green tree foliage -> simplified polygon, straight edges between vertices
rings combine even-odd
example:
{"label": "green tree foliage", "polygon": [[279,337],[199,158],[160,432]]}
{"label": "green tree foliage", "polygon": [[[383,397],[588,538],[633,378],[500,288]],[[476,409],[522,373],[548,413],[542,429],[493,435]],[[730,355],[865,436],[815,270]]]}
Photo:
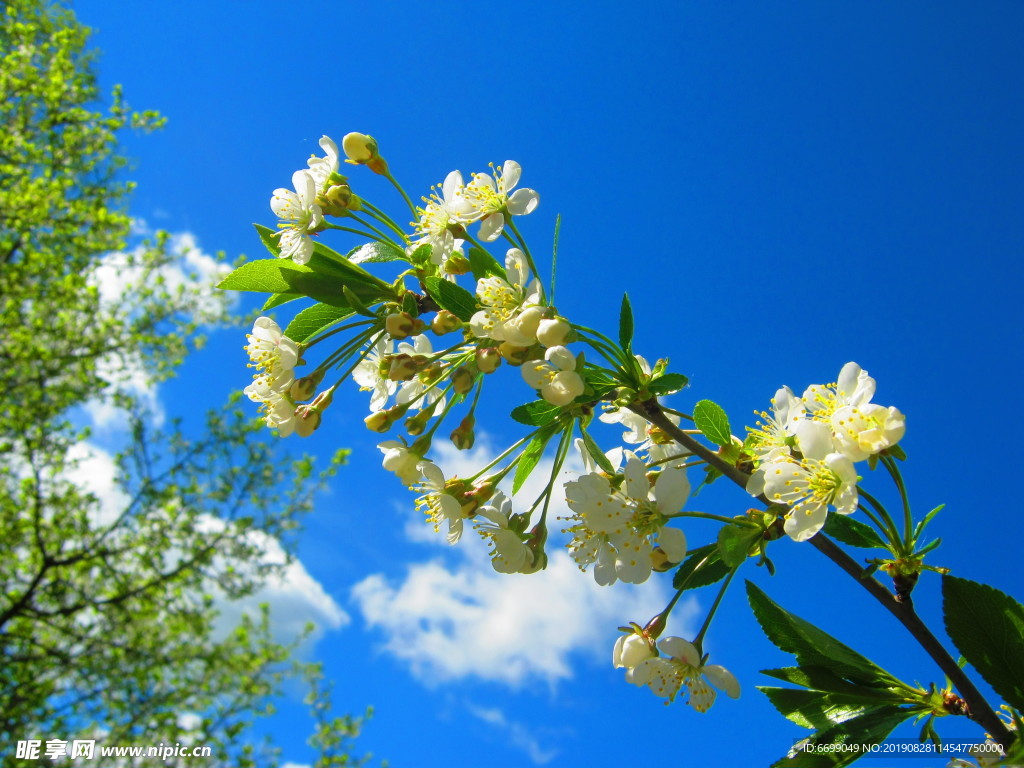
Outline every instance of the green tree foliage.
{"label": "green tree foliage", "polygon": [[[289,661],[293,647],[274,641],[267,613],[246,618],[232,631],[216,627],[216,602],[251,595],[282,563],[265,558],[267,542],[286,539],[323,480],[343,460],[343,452],[319,475],[308,461],[281,461],[261,441],[249,440],[254,425],[232,403],[187,435],[177,422],[158,430],[133,393],[132,378],[154,383],[171,375],[198,338],[199,327],[226,319],[224,303],[211,302],[207,285],[172,279],[178,256],[166,235],[125,251],[131,223],[123,207],[131,185],[122,179],[117,134],[127,127],[158,127],[158,114],[130,112],[116,89],[106,110],[100,110],[92,53],[86,50],[88,32],[68,9],[39,0],[10,0],[0,5],[0,341],[0,455],[0,742],[5,745],[0,761],[14,761],[13,743],[26,738],[97,738],[109,744],[190,742],[212,746],[214,764],[246,765],[276,763],[275,749],[252,746],[252,718],[272,711],[270,700],[286,677],[302,674],[318,682],[318,671]],[[73,482],[89,434],[80,415],[90,401],[117,405],[127,428],[117,460],[117,508]],[[350,745],[344,733],[332,741],[324,734],[334,761]],[[112,298],[102,276],[113,274],[124,284]],[[202,724],[186,733],[178,722],[185,712]]]}

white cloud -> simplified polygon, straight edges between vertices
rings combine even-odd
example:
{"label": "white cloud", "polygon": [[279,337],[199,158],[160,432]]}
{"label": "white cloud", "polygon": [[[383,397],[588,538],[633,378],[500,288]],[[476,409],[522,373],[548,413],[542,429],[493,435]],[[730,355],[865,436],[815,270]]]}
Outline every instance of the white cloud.
{"label": "white cloud", "polygon": [[310,764],[300,764],[288,761],[282,764],[281,768],[312,768]]}
{"label": "white cloud", "polygon": [[542,765],[551,761],[559,752],[554,749],[546,749],[541,746],[529,728],[517,722],[509,720],[502,711],[496,708],[489,708],[477,707],[470,705],[470,712],[479,719],[494,726],[503,732],[511,745],[525,752],[534,764]]}
{"label": "white cloud", "polygon": [[[243,599],[229,600],[218,594],[214,605],[218,611],[217,628],[225,633],[237,625],[243,615],[257,616],[261,604],[266,603],[270,609],[271,628],[277,642],[292,642],[302,634],[309,623],[315,627],[302,646],[306,651],[321,638],[325,631],[338,629],[350,623],[350,617],[313,577],[299,559],[293,558],[289,561],[286,553],[278,540],[260,531],[253,531],[248,534],[262,553],[261,562],[284,566],[278,573],[272,573],[261,588]],[[221,529],[224,521],[210,517],[205,522],[211,531]]]}
{"label": "white cloud", "polygon": [[[237,302],[237,296],[215,289],[216,283],[231,270],[229,266],[202,252],[193,233],[184,232],[171,235],[168,247],[175,259],[153,274],[147,275],[135,263],[143,250],[142,244],[129,252],[113,252],[105,255],[91,278],[99,293],[101,307],[119,307],[145,282],[153,283],[159,278],[170,295],[182,290],[193,295],[195,300],[193,319],[201,324],[217,316],[221,308]],[[165,416],[156,385],[137,356],[118,355],[98,361],[98,373],[108,381],[116,381],[121,390],[138,399],[146,408],[157,426],[163,423]],[[94,427],[108,430],[124,425],[124,412],[113,404],[108,390],[85,404],[84,409]],[[136,219],[132,224],[134,233],[147,235],[151,232],[144,220]]]}
{"label": "white cloud", "polygon": [[87,442],[81,442],[71,446],[68,452],[68,459],[75,464],[66,474],[66,478],[80,489],[95,495],[99,506],[92,511],[91,522],[94,527],[106,526],[115,521],[128,505],[129,498],[116,482],[118,470],[113,457],[109,452]]}
{"label": "white cloud", "polygon": [[[536,574],[498,574],[492,569],[483,544],[469,531],[450,552],[458,561],[453,565],[440,557],[411,565],[397,583],[378,573],[368,576],[353,587],[352,596],[368,626],[383,635],[383,650],[408,664],[415,676],[428,684],[470,677],[519,687],[532,678],[552,683],[573,677],[572,660],[575,655],[610,660],[616,627],[630,621],[645,622],[664,607],[670,596],[664,579],[653,579],[642,585],[598,586],[590,573],[582,573],[560,543],[558,517],[568,513],[560,493],[548,514],[553,533],[548,548],[548,568]],[[440,447],[436,459],[447,475],[472,475],[493,453],[485,438],[480,448],[462,453]],[[528,508],[546,483],[551,471],[550,459],[542,461],[516,500],[517,509]],[[697,608],[693,599],[676,606],[672,623],[681,635]],[[432,532],[419,518],[416,524],[427,531],[435,542],[445,538]],[[412,540],[422,540],[422,533],[413,533]]]}

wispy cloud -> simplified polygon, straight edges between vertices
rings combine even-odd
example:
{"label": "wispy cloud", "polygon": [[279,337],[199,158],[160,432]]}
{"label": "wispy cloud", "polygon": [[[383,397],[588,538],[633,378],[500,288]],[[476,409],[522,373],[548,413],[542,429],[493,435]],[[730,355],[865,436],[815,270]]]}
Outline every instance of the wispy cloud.
{"label": "wispy cloud", "polygon": [[525,752],[531,761],[538,766],[549,762],[559,754],[557,749],[544,749],[529,728],[521,723],[509,720],[501,710],[496,708],[487,708],[470,705],[469,710],[475,717],[493,726],[502,732],[511,745]]}

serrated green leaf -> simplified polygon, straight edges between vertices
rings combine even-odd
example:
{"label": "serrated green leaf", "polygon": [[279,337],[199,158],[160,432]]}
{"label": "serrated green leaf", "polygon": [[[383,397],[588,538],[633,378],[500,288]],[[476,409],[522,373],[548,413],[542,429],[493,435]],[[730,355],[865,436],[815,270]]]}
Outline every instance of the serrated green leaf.
{"label": "serrated green leaf", "polygon": [[511,413],[511,417],[518,422],[530,426],[540,427],[551,423],[561,413],[562,409],[543,400],[538,400],[515,407]]}
{"label": "serrated green leaf", "polygon": [[887,549],[886,545],[873,528],[848,516],[836,514],[829,514],[826,521],[823,531],[827,535],[851,546],[872,549],[870,548]]}
{"label": "serrated green leaf", "polygon": [[845,680],[827,668],[812,666],[808,667],[788,667],[776,669],[761,670],[762,674],[813,690],[828,692],[842,695],[846,700],[857,701],[867,704],[876,705],[880,703],[903,703],[905,692],[901,689],[879,688],[858,685]]}
{"label": "serrated green leaf", "polygon": [[716,544],[711,544],[690,551],[686,559],[676,571],[673,577],[673,589],[695,589],[715,583],[724,578],[732,570],[722,560]]}
{"label": "serrated green leaf", "polygon": [[517,464],[513,484],[513,494],[517,493],[539,462],[543,454],[544,449],[554,432],[552,428],[544,428],[537,433],[526,447]]}
{"label": "serrated green leaf", "polygon": [[376,241],[371,241],[352,250],[345,257],[354,264],[388,262],[401,260],[405,262],[409,260],[404,251],[390,244]]}
{"label": "serrated green leaf", "polygon": [[439,306],[450,311],[465,322],[469,322],[476,311],[476,300],[475,296],[453,282],[437,277],[428,277],[425,282],[427,292]]}
{"label": "serrated green leaf", "polygon": [[631,350],[631,344],[634,332],[634,320],[630,301],[628,295],[624,293],[620,309],[619,336],[619,343],[621,348],[629,354]]}
{"label": "serrated green leaf", "polygon": [[749,601],[756,618],[767,636],[778,648],[795,655],[801,666],[819,666],[827,668],[854,682],[878,686],[899,684],[889,673],[827,633],[780,607],[752,582],[747,581],[746,586]]}
{"label": "serrated green leaf", "polygon": [[274,259],[262,259],[245,263],[228,274],[218,285],[218,289],[272,293],[288,293],[291,286],[287,273],[294,272],[301,270],[311,274],[312,270],[292,263]]}
{"label": "serrated green leaf", "polygon": [[731,569],[737,567],[745,562],[754,543],[762,538],[763,532],[757,528],[734,525],[725,525],[718,532],[717,543],[722,562]]}
{"label": "serrated green leaf", "polygon": [[1008,595],[990,586],[954,576],[945,575],[942,579],[943,607],[946,631],[960,652],[1007,704],[1024,711],[1024,606]]}
{"label": "serrated green leaf", "polygon": [[[809,740],[812,745],[870,745],[882,742],[895,727],[913,714],[912,710],[889,706],[875,709],[813,734]],[[852,748],[827,749],[799,752],[795,746],[790,754],[772,764],[771,768],[838,768],[849,765],[865,755],[864,751]]]}
{"label": "serrated green leaf", "polygon": [[667,373],[651,381],[647,388],[651,393],[658,396],[671,394],[679,391],[685,388],[688,384],[688,378],[684,375],[676,373]]}
{"label": "serrated green leaf", "polygon": [[418,316],[419,312],[415,294],[410,291],[404,294],[401,304],[403,311],[414,317]]}
{"label": "serrated green leaf", "polygon": [[470,268],[474,278],[478,280],[491,276],[497,276],[507,281],[507,273],[503,266],[488,252],[484,249],[473,245],[468,252],[468,257]]}
{"label": "serrated green leaf", "polygon": [[869,703],[845,700],[843,696],[813,689],[809,690],[768,686],[757,686],[758,690],[765,694],[776,709],[785,717],[800,726],[811,730],[826,729],[878,708],[877,702]]}
{"label": "serrated green leaf", "polygon": [[586,450],[596,464],[605,472],[609,474],[615,474],[615,469],[605,454],[600,449],[600,448],[580,422],[580,430]]}
{"label": "serrated green leaf", "polygon": [[284,331],[284,335],[299,343],[305,342],[345,318],[354,314],[351,308],[318,303],[299,312]]}
{"label": "serrated green leaf", "polygon": [[273,294],[269,297],[261,308],[261,311],[268,311],[276,307],[297,299],[305,298],[303,295],[295,293],[279,293],[277,294]]}
{"label": "serrated green leaf", "polygon": [[731,436],[731,431],[727,415],[722,408],[712,401],[704,399],[698,402],[694,407],[693,416],[695,424],[707,438],[716,444],[722,446],[730,445],[732,441]]}

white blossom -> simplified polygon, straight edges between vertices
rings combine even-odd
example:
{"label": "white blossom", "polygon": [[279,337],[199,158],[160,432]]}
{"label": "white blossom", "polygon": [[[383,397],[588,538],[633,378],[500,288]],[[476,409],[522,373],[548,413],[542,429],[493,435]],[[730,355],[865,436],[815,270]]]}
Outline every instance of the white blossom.
{"label": "white blossom", "polygon": [[551,347],[546,350],[544,362],[528,362],[522,366],[521,371],[524,379],[528,385],[540,392],[542,398],[553,405],[560,406],[567,405],[584,393],[584,381],[576,371],[577,359],[566,347]]}
{"label": "white blossom", "polygon": [[385,357],[391,354],[391,340],[386,334],[382,333],[375,338],[369,351],[353,370],[352,377],[362,390],[368,390],[372,392],[369,409],[375,412],[383,409],[391,395],[395,393],[398,383],[389,379]]}
{"label": "white blossom", "polygon": [[[473,315],[470,321],[470,328],[475,337],[509,342],[518,346],[530,346],[536,341],[536,333],[542,314],[539,308],[541,298],[539,284],[535,279],[531,280],[524,252],[513,247],[507,252],[505,262],[507,280],[495,275],[482,278],[477,282],[476,295],[482,308]],[[518,322],[520,314],[530,310],[537,307],[524,321]]]}
{"label": "white blossom", "polygon": [[593,563],[595,580],[603,586],[619,580],[629,583],[643,583],[652,573],[652,550],[654,545],[660,546],[670,562],[681,562],[686,553],[686,536],[681,530],[666,526],[669,517],[681,508],[689,495],[690,485],[684,469],[676,467],[666,469],[659,473],[653,487],[647,477],[647,466],[634,455],[629,454],[623,473],[621,486],[615,489],[605,475],[589,473],[565,484],[567,501],[574,514],[569,520],[573,524],[565,531],[574,534],[569,546],[572,555],[582,570]]}
{"label": "white blossom", "polygon": [[276,189],[270,203],[272,210],[280,220],[278,224],[281,249],[280,258],[290,258],[301,265],[307,263],[312,255],[314,246],[310,236],[323,222],[322,211],[315,201],[317,190],[313,175],[308,171],[297,171],[292,175],[294,192],[285,188]]}
{"label": "white blossom", "polygon": [[719,665],[704,665],[695,646],[682,638],[670,636],[661,640],[658,644],[660,651],[667,655],[643,659],[633,670],[632,682],[637,685],[646,685],[658,696],[673,701],[681,688],[685,685],[688,692],[688,704],[700,712],[706,712],[714,702],[717,693],[708,682],[719,688],[732,698],[739,698],[741,686],[731,672]]}
{"label": "white blossom", "polygon": [[465,197],[473,209],[474,219],[479,219],[481,223],[479,235],[484,242],[492,242],[500,236],[506,222],[506,215],[514,216],[530,214],[539,204],[539,196],[534,190],[525,188],[510,192],[518,183],[521,173],[521,166],[515,161],[507,160],[503,166],[492,167],[492,175],[477,173],[473,174],[472,179],[465,189]]}
{"label": "white blossom", "polygon": [[442,185],[440,195],[433,187],[430,197],[423,197],[425,206],[417,209],[417,219],[413,224],[416,234],[420,236],[409,246],[411,251],[424,244],[432,245],[431,262],[440,265],[455,251],[456,238],[452,228],[457,229],[473,220],[474,212],[464,195],[465,189],[461,173],[457,170],[449,173]]}
{"label": "white blossom", "polygon": [[493,569],[500,573],[531,573],[534,569],[534,555],[519,533],[511,529],[509,522],[512,512],[512,503],[505,495],[498,491],[489,503],[478,508],[474,523],[476,530],[492,547],[490,554]]}
{"label": "white blossom", "polygon": [[321,158],[314,155],[306,162],[309,168],[308,172],[313,178],[316,191],[321,192],[326,190],[331,175],[337,172],[339,167],[339,155],[336,143],[329,137],[324,134],[319,141],[319,145],[325,151],[325,156]]}
{"label": "white blossom", "polygon": [[442,523],[447,523],[448,529],[446,537],[449,544],[454,544],[461,538],[464,527],[464,517],[461,502],[447,491],[447,481],[441,469],[431,462],[424,460],[419,463],[418,468],[422,475],[422,482],[415,488],[423,493],[416,501],[416,507],[426,515],[429,523],[433,525],[435,531],[439,532]]}

